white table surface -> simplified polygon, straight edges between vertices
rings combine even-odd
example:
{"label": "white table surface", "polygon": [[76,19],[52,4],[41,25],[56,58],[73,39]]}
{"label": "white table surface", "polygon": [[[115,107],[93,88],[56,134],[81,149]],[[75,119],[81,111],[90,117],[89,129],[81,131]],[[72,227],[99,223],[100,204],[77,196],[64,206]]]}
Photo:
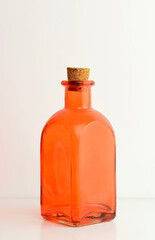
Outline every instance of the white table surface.
{"label": "white table surface", "polygon": [[0,240],[19,240],[61,240],[65,239],[70,240],[96,240],[100,239],[105,240],[150,240],[155,240],[155,199],[118,199],[117,204],[117,217],[113,221],[99,224],[82,227],[73,228],[53,223],[42,219],[40,215],[40,210],[39,199],[0,199]]}

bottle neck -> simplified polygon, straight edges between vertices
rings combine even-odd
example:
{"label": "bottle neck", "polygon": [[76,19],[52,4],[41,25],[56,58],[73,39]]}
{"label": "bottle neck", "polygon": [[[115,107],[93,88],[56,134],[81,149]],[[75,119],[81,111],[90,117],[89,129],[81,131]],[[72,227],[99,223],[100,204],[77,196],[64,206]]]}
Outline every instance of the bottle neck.
{"label": "bottle neck", "polygon": [[85,81],[62,81],[61,83],[64,87],[65,85],[65,108],[78,109],[84,109],[91,108],[91,86],[93,86],[95,84],[94,81],[90,81],[89,80]]}
{"label": "bottle neck", "polygon": [[70,86],[66,86],[65,89],[65,108],[83,109],[84,109],[92,107],[91,106],[91,90],[90,86],[85,86],[81,87],[78,89],[71,88]]}

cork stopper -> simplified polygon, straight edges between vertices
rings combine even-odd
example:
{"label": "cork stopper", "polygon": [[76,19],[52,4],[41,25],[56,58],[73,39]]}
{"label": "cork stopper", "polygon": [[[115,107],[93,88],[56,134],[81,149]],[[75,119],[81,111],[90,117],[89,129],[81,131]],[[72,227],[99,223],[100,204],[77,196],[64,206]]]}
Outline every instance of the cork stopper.
{"label": "cork stopper", "polygon": [[88,68],[72,68],[68,67],[67,69],[68,81],[87,81],[89,78],[89,73],[90,69]]}

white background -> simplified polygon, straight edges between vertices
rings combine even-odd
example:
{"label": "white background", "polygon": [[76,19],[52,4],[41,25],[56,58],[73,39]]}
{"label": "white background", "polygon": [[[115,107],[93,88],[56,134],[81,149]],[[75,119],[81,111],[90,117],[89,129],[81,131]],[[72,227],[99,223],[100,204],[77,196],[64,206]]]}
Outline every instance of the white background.
{"label": "white background", "polygon": [[97,83],[92,89],[93,107],[103,113],[111,122],[116,134],[117,150],[117,189],[118,197],[131,198],[155,197],[155,112],[154,108],[155,98],[155,14],[155,4],[154,0],[56,0],[13,0],[0,0],[0,197],[23,197],[32,198],[39,197],[40,173],[40,134],[47,119],[64,105],[64,89],[59,83],[66,78],[66,67],[90,67],[91,71],[90,78]]}

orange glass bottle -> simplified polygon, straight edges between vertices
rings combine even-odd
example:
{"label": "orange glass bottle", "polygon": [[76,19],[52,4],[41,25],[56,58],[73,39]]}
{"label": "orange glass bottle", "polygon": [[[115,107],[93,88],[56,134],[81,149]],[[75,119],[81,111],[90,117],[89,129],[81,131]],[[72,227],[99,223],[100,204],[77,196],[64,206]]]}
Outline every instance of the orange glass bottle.
{"label": "orange glass bottle", "polygon": [[112,220],[115,216],[116,202],[116,184],[115,161],[115,137],[111,126],[107,119],[99,112],[91,108],[91,88],[95,83],[88,80],[89,73],[89,69],[85,68],[67,68],[68,74],[68,81],[62,81],[62,85],[65,86],[65,107],[50,118],[44,127],[41,138],[41,214],[43,218],[66,225],[73,226],[80,226]]}

